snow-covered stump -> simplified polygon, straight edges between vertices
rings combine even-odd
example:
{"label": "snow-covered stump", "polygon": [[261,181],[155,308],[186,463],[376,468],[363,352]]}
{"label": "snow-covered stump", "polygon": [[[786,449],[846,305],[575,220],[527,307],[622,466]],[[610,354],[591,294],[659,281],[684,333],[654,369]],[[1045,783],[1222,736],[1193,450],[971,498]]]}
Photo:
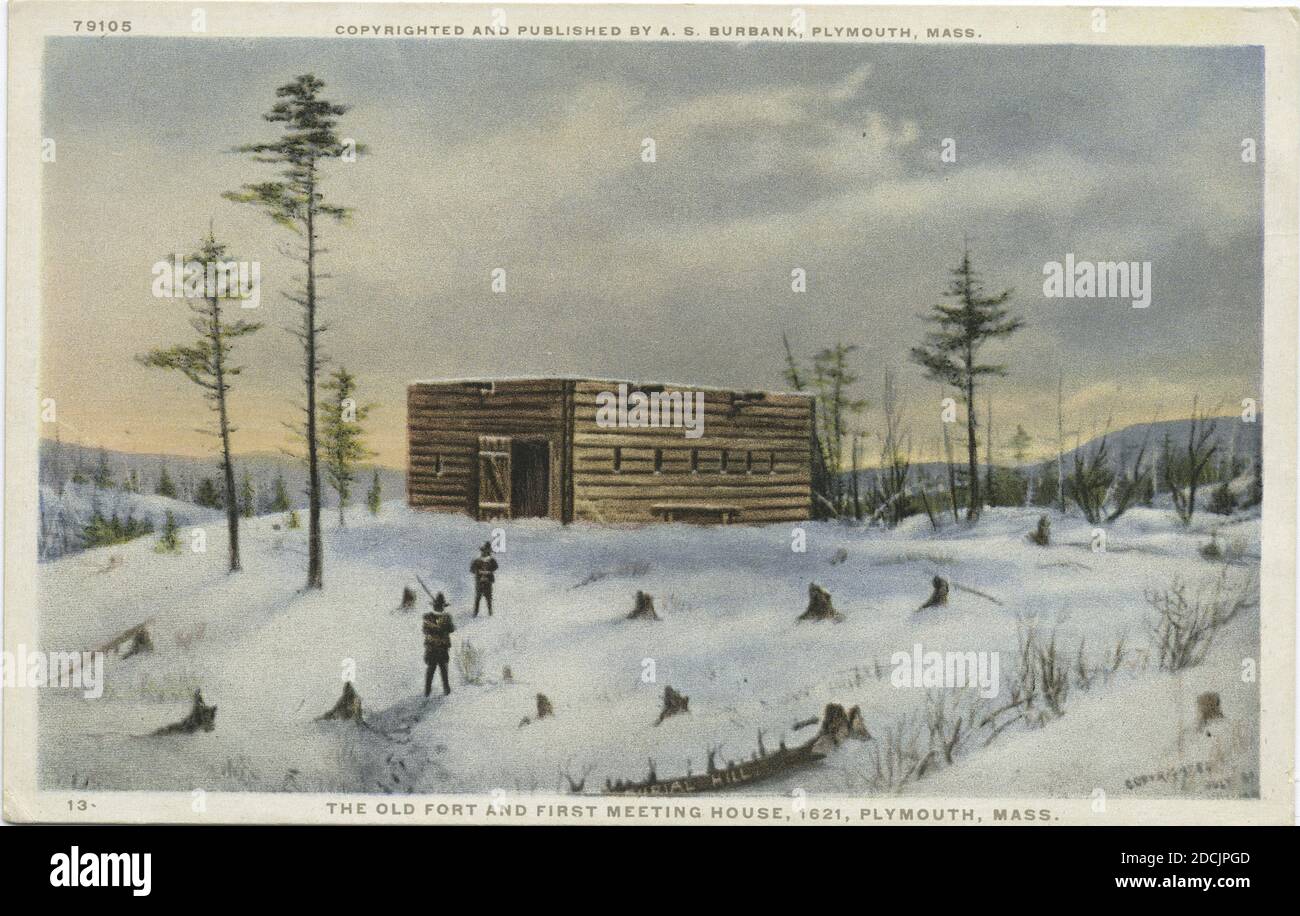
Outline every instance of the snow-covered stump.
{"label": "snow-covered stump", "polygon": [[628,614],[627,619],[660,620],[655,610],[652,596],[641,591],[637,591],[635,599],[634,609]]}
{"label": "snow-covered stump", "polygon": [[1203,728],[1211,721],[1224,718],[1221,706],[1221,699],[1218,692],[1206,692],[1199,695],[1196,700],[1198,728]]}
{"label": "snow-covered stump", "polygon": [[815,583],[811,583],[809,587],[809,602],[805,611],[796,619],[800,621],[809,620],[830,620],[835,621],[844,620],[843,616],[833,606],[830,593]]}
{"label": "snow-covered stump", "polygon": [[818,735],[813,744],[814,749],[824,753],[851,738],[857,740],[866,741],[872,738],[865,724],[859,706],[855,706],[847,711],[840,703],[829,703],[825,708],[821,721],[821,725]]}
{"label": "snow-covered stump", "polygon": [[316,721],[335,720],[343,720],[361,722],[363,718],[362,702],[351,681],[345,683],[342,693],[339,699],[331,710],[318,717]]}
{"label": "snow-covered stump", "polygon": [[[536,714],[535,718],[538,720],[554,716],[553,705],[547,696],[541,692],[536,695]],[[525,716],[520,723],[520,727],[526,726],[532,722],[533,718]]]}
{"label": "snow-covered stump", "polygon": [[930,597],[921,605],[920,610],[947,605],[949,594],[949,584],[947,580],[940,576],[935,575],[932,580],[932,591]]}
{"label": "snow-covered stump", "polygon": [[682,713],[689,712],[689,697],[677,691],[672,686],[665,686],[663,697],[663,705],[655,726],[659,725],[668,717]]}
{"label": "snow-covered stump", "polygon": [[1050,546],[1050,530],[1051,524],[1048,515],[1041,515],[1038,520],[1036,529],[1026,536],[1029,541],[1039,546],[1045,547]]}
{"label": "snow-covered stump", "polygon": [[204,703],[200,690],[195,690],[191,711],[184,719],[156,730],[153,734],[159,736],[178,734],[192,734],[200,730],[207,732],[214,731],[217,706],[209,706]]}

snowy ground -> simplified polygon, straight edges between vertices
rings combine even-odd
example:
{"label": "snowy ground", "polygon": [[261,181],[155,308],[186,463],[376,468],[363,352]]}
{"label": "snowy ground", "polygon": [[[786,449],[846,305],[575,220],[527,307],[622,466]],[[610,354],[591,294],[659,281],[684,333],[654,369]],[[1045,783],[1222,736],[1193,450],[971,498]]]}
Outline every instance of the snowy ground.
{"label": "snowy ground", "polygon": [[[1256,792],[1258,688],[1241,677],[1242,660],[1258,658],[1258,610],[1250,607],[1221,629],[1204,664],[1177,674],[1158,670],[1150,653],[1152,611],[1143,594],[1180,580],[1205,591],[1223,574],[1234,588],[1258,569],[1259,519],[1200,515],[1188,531],[1166,510],[1138,509],[1107,528],[1107,551],[1091,550],[1091,526],[1078,517],[1054,517],[1052,548],[1026,542],[1039,510],[991,510],[974,530],[952,525],[935,534],[923,516],[892,532],[809,522],[806,553],[792,551],[791,525],[716,528],[653,526],[637,529],[506,522],[494,617],[473,619],[468,564],[495,524],[413,511],[394,501],[376,518],[354,510],[345,529],[326,516],[325,590],[304,593],[305,531],[275,530],[279,516],[244,523],[244,573],[226,575],[223,527],[209,525],[207,553],[158,554],[154,536],[41,565],[41,647],[51,650],[87,649],[149,617],[154,652],[108,663],[105,697],[92,701],[66,690],[41,693],[40,769],[46,787],[394,792],[557,791],[586,773],[589,792],[609,778],[642,778],[652,758],[660,778],[703,769],[707,750],[720,747],[719,761],[748,758],[761,730],[767,747],[805,742],[817,729],[792,730],[831,702],[860,706],[874,740],[843,743],[821,765],[754,791],[1013,796],[1169,795],[1237,796]],[[893,736],[915,735],[924,750],[925,688],[892,686],[890,656],[920,643],[926,651],[998,652],[1002,679],[1014,676],[1018,638],[1032,616],[1073,665],[1080,645],[1091,663],[1125,645],[1119,670],[1070,691],[1063,715],[1038,725],[1017,721],[986,744],[988,729],[962,745],[952,765],[937,763],[900,788],[877,776]],[[482,661],[479,684],[467,683],[453,656],[451,697],[424,700],[420,611],[397,611],[401,590],[418,574],[449,597],[456,624],[454,656],[468,642]],[[145,737],[156,728],[184,717],[194,688],[219,708],[215,732],[181,737]],[[313,720],[332,706],[352,668],[371,728]],[[813,580],[831,592],[843,622],[796,623]],[[1207,689],[1220,692],[1225,717],[1209,733],[1194,726],[1194,698]],[[988,597],[953,587],[950,606],[917,612],[936,573]],[[690,696],[690,712],[654,725],[665,684]],[[661,622],[625,621],[638,588],[653,594]],[[1210,562],[1198,555],[1212,528],[1235,563]],[[555,717],[523,724],[541,691],[554,703]]]}

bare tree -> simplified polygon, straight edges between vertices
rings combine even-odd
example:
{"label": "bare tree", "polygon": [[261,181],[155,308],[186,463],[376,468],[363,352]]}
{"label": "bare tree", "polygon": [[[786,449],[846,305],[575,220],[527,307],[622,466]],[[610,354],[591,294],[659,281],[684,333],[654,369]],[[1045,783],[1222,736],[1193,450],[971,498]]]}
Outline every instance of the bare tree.
{"label": "bare tree", "polygon": [[1166,454],[1163,469],[1165,482],[1173,499],[1176,511],[1185,525],[1191,522],[1195,512],[1197,491],[1218,447],[1215,434],[1217,423],[1199,410],[1198,400],[1194,398],[1185,451],[1181,456],[1174,453],[1166,441]]}
{"label": "bare tree", "polygon": [[881,458],[881,473],[883,502],[881,511],[889,526],[894,527],[905,517],[907,510],[906,502],[911,461],[910,440],[905,444],[902,432],[895,373],[892,369],[885,369],[883,408],[885,422],[884,439]]}

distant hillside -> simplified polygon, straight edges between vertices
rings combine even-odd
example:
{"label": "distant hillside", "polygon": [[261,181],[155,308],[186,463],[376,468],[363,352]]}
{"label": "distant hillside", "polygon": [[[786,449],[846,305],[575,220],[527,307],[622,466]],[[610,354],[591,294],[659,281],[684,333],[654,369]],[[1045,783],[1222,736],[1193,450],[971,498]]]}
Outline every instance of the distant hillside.
{"label": "distant hillside", "polygon": [[[1183,419],[1133,425],[1107,434],[1107,447],[1114,465],[1125,459],[1131,464],[1140,448],[1146,443],[1148,454],[1159,453],[1167,436],[1174,449],[1185,449],[1191,424],[1190,420]],[[1215,440],[1218,444],[1215,461],[1225,461],[1231,456],[1250,465],[1258,454],[1262,433],[1263,418],[1261,413],[1254,424],[1243,423],[1237,415],[1214,418]],[[1098,435],[1077,447],[1065,451],[1065,464],[1069,469],[1076,454],[1091,455],[1100,445],[1102,436]],[[1036,463],[1035,467],[1045,467],[1051,464],[1051,460]]]}
{"label": "distant hillside", "polygon": [[[1174,449],[1185,448],[1191,420],[1183,419],[1133,425],[1107,434],[1107,448],[1112,465],[1118,467],[1124,460],[1131,464],[1145,441],[1148,455],[1159,454],[1167,435]],[[1261,412],[1254,424],[1243,423],[1237,415],[1214,418],[1219,446],[1215,461],[1226,461],[1229,454],[1250,465],[1258,454],[1262,433],[1263,416]],[[1102,436],[1098,435],[1063,453],[1067,472],[1076,454],[1090,455],[1100,447]],[[912,472],[938,480],[946,474],[946,462],[926,462],[914,464]],[[859,486],[869,491],[879,474],[878,467],[859,470]],[[1023,471],[1042,471],[1054,465],[1054,458],[1023,464]],[[954,447],[954,459],[960,465],[964,465],[966,460],[963,428],[963,447]],[[982,441],[979,454],[981,468],[985,467],[985,454]],[[997,461],[998,467],[1016,467],[1014,461]]]}
{"label": "distant hillside", "polygon": [[[218,457],[197,458],[152,454],[142,454],[104,450],[110,476],[118,490],[135,473],[142,494],[155,494],[164,466],[176,488],[178,501],[192,503],[203,478],[210,478],[220,488],[220,474]],[[290,502],[296,508],[306,507],[307,470],[303,461],[286,455],[254,454],[235,457],[236,487],[241,487],[243,474],[247,472],[255,490],[259,512],[268,512],[276,477],[282,475]],[[57,487],[60,482],[70,482],[78,474],[90,481],[100,461],[100,449],[42,439],[40,445],[40,476],[42,485]],[[401,498],[405,493],[405,471],[397,469],[378,467],[384,499]],[[366,465],[359,470],[352,500],[353,506],[363,502],[375,466]],[[322,480],[324,506],[337,506],[335,492]]]}

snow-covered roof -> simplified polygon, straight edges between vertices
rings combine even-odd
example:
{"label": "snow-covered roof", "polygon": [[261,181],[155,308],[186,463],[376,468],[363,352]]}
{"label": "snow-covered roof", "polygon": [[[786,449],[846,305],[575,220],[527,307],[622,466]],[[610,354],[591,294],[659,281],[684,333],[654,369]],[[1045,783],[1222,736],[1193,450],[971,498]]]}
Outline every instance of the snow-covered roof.
{"label": "snow-covered roof", "polygon": [[547,375],[522,375],[495,377],[470,377],[411,380],[408,385],[487,384],[518,382],[561,381],[571,381],[598,382],[610,384],[626,384],[630,387],[645,386],[659,386],[702,391],[725,392],[761,392],[765,394],[812,398],[813,394],[809,392],[774,390],[760,387],[716,386],[666,381],[625,379],[565,374]]}

